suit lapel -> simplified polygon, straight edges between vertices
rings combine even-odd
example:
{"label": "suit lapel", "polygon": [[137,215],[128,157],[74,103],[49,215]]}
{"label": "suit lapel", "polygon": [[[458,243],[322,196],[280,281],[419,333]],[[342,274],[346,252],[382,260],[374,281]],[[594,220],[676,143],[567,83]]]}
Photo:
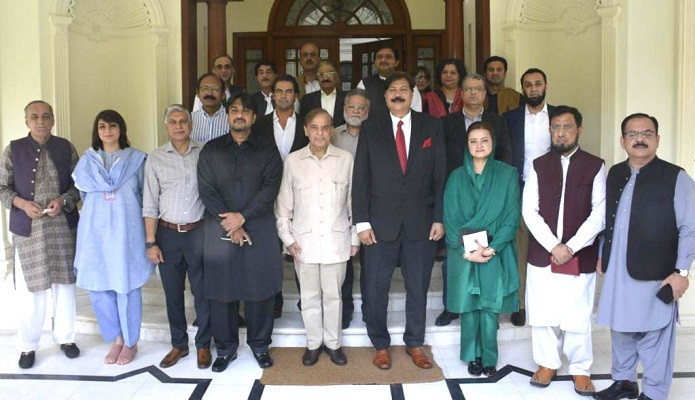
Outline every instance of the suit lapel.
{"label": "suit lapel", "polygon": [[423,142],[425,134],[423,127],[424,119],[422,114],[412,111],[411,112],[411,133],[407,164],[406,173],[407,174],[413,164],[416,157],[421,151],[421,146]]}
{"label": "suit lapel", "polygon": [[397,169],[398,173],[402,173],[398,157],[391,118],[389,113],[384,117],[379,117],[379,125],[377,128],[380,133],[378,136],[380,138],[378,146],[381,146],[388,155],[391,160],[392,166]]}

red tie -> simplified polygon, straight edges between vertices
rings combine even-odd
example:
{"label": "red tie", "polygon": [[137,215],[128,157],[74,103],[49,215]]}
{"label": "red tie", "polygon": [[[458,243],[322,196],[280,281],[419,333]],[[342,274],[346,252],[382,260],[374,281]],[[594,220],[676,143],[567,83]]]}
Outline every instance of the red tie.
{"label": "red tie", "polygon": [[404,175],[406,170],[407,164],[407,157],[405,139],[404,133],[402,129],[403,121],[399,121],[397,125],[396,138],[396,144],[397,152],[400,164],[403,173]]}

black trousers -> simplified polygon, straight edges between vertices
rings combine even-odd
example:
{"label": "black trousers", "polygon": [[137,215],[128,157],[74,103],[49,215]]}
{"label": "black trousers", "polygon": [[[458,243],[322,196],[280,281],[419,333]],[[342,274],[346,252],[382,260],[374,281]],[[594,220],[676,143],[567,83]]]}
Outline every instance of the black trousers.
{"label": "black trousers", "polygon": [[157,244],[162,252],[164,262],[159,264],[159,269],[166,300],[167,312],[170,328],[172,346],[181,349],[188,348],[187,322],[185,315],[184,293],[185,289],[185,280],[187,273],[194,299],[194,306],[197,318],[198,328],[195,338],[196,348],[209,348],[212,334],[210,323],[210,310],[209,303],[204,295],[203,276],[203,229],[199,228],[186,232],[181,232],[168,228],[158,226],[157,233]]}
{"label": "black trousers", "polygon": [[[239,345],[238,324],[238,315],[239,301],[223,302],[210,300],[212,330],[216,345],[218,356],[232,355],[236,353]],[[274,323],[274,309],[275,295],[261,301],[244,301],[247,330],[247,343],[254,353],[267,352],[270,344]]]}
{"label": "black trousers", "polygon": [[[345,279],[341,288],[341,296],[343,304],[343,320],[351,318],[354,311],[353,284],[354,282],[354,265],[353,261],[354,257],[351,257],[347,262]],[[358,254],[360,261],[360,291],[363,296],[362,311],[364,314],[364,282],[365,278],[364,271],[364,246],[361,246],[360,252]]]}
{"label": "black trousers", "polygon": [[366,311],[367,330],[374,347],[379,351],[390,347],[390,336],[387,326],[387,311],[391,279],[396,265],[400,264],[406,291],[406,324],[403,339],[407,347],[419,347],[424,344],[427,296],[436,249],[436,243],[428,240],[409,241],[402,231],[396,240],[392,241],[379,240],[377,235],[378,242],[370,246],[364,246],[365,260],[364,274],[365,278],[365,291],[363,295],[367,300],[365,305]]}

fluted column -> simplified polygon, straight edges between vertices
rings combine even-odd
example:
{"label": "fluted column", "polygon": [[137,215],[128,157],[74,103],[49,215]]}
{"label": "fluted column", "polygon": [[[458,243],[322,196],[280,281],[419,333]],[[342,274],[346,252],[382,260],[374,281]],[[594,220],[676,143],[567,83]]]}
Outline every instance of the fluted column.
{"label": "fluted column", "polygon": [[69,52],[68,29],[73,20],[71,16],[57,15],[50,15],[49,18],[52,24],[53,45],[52,47],[54,68],[53,69],[53,83],[54,97],[53,104],[56,122],[54,134],[63,138],[70,139],[70,117]]}
{"label": "fluted column", "polygon": [[444,0],[445,4],[445,57],[457,58],[464,59],[463,17],[463,0]]}
{"label": "fluted column", "polygon": [[621,5],[617,4],[606,4],[599,6],[596,10],[601,18],[601,136],[601,157],[611,165],[623,156],[617,137],[620,131],[618,123],[620,120],[623,106],[621,102],[617,87],[618,77],[618,29],[617,24]]}
{"label": "fluted column", "polygon": [[226,14],[226,6],[229,0],[207,0],[208,8],[208,66],[211,70],[213,59],[217,54],[223,54],[227,52]]}

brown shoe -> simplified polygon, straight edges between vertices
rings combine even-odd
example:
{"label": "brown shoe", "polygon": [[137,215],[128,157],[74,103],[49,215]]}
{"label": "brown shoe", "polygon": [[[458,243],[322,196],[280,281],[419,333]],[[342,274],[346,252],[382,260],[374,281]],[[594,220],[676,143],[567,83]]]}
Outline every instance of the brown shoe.
{"label": "brown shoe", "polygon": [[530,381],[531,385],[544,388],[549,385],[556,374],[556,370],[540,366],[539,366],[538,370],[534,373]]}
{"label": "brown shoe", "polygon": [[411,356],[413,363],[420,368],[428,369],[432,368],[432,363],[429,357],[426,353],[423,347],[412,348],[406,347],[406,353]]}
{"label": "brown shoe", "polygon": [[390,369],[392,365],[392,361],[388,349],[378,350],[375,354],[373,360],[373,364],[378,368],[383,370]]}
{"label": "brown shoe", "polygon": [[574,383],[574,389],[577,394],[584,396],[593,396],[595,392],[595,388],[589,376],[577,375],[572,376]]}
{"label": "brown shoe", "polygon": [[159,365],[162,368],[168,368],[174,365],[182,358],[189,354],[189,349],[187,348],[183,349],[179,349],[174,347],[170,351],[162,360]]}
{"label": "brown shoe", "polygon": [[212,361],[211,358],[211,354],[209,349],[207,348],[201,348],[197,350],[197,365],[199,369],[206,369],[210,366]]}

